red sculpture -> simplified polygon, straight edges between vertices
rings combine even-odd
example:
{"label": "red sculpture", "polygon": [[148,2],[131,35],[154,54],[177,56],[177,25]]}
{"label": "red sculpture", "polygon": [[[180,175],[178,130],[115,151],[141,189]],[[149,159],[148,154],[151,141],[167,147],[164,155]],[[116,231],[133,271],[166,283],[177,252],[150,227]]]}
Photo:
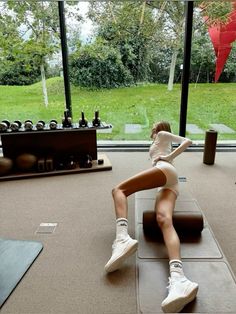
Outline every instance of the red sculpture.
{"label": "red sculpture", "polygon": [[220,23],[218,25],[210,26],[208,29],[210,37],[214,47],[216,57],[216,61],[215,82],[217,82],[218,81],[228,57],[230,53],[232,48],[232,44],[236,39],[236,2],[232,3],[233,8],[228,17],[228,21],[224,24]]}

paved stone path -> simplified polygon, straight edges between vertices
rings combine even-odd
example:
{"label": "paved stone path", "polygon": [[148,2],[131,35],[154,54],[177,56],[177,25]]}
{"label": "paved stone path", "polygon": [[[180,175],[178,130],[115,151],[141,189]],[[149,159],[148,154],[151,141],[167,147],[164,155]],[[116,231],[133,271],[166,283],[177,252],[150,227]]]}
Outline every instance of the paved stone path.
{"label": "paved stone path", "polygon": [[141,124],[125,124],[125,133],[127,134],[136,133],[140,133],[142,131],[142,127]]}
{"label": "paved stone path", "polygon": [[235,133],[235,130],[234,130],[223,124],[210,124],[210,127],[215,130],[219,132],[220,133]]}
{"label": "paved stone path", "polygon": [[[218,132],[221,133],[232,134],[236,132],[236,131],[229,127],[223,124],[217,124],[211,123],[213,124],[209,124],[209,128],[208,129],[213,129]],[[130,134],[141,133],[142,129],[143,126],[140,124],[125,124],[125,132],[126,134]],[[186,127],[186,131],[190,134],[203,134],[205,133],[207,129],[206,130],[201,129],[198,125],[194,124],[187,124]]]}

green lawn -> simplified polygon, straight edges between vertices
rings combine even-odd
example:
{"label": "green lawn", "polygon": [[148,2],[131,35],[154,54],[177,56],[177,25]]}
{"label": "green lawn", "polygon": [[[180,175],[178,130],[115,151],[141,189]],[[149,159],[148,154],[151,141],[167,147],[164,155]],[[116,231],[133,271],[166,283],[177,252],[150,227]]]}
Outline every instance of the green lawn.
{"label": "green lawn", "polygon": [[[99,134],[98,139],[129,140],[148,140],[150,129],[153,123],[161,119],[170,121],[173,131],[178,134],[181,90],[181,85],[175,85],[173,91],[168,91],[166,85],[156,84],[148,84],[131,87],[108,90],[87,90],[72,86],[71,90],[72,97],[73,119],[76,123],[80,117],[81,111],[84,111],[86,116],[90,122],[93,118],[95,110],[99,110],[101,120],[113,124],[113,129],[111,134]],[[0,120],[7,119],[12,120],[23,120],[30,119],[35,123],[39,120],[43,119],[47,122],[53,119],[57,119],[60,123],[65,106],[63,81],[60,77],[47,80],[47,84],[49,101],[49,105],[46,109],[43,104],[43,100],[41,82],[30,86],[0,86]],[[195,124],[204,131],[209,129],[209,124],[214,123],[224,124],[236,131],[236,84],[232,83],[228,84],[206,84],[190,85],[187,123],[191,124]],[[140,124],[142,128],[142,132],[135,134],[124,134],[125,124]],[[236,134],[219,134],[217,139],[236,139]],[[205,134],[189,134],[190,139],[203,139]]]}

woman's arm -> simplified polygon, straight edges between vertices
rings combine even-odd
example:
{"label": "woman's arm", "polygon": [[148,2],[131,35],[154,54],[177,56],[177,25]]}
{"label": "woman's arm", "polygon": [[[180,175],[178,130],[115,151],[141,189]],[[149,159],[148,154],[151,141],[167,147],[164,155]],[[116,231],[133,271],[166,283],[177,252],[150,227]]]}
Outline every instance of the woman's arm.
{"label": "woman's arm", "polygon": [[192,143],[192,141],[188,138],[183,137],[169,133],[164,131],[162,135],[160,136],[164,136],[173,143],[181,144],[178,147],[172,151],[169,155],[165,156],[160,156],[160,159],[163,160],[167,161],[171,161],[174,159],[189,147]]}

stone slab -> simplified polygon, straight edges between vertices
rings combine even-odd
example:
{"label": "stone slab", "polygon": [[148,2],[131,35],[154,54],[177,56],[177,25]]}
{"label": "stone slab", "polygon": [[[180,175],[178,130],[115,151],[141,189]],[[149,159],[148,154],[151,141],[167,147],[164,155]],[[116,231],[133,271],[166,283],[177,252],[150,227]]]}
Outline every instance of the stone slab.
{"label": "stone slab", "polygon": [[191,134],[203,134],[204,132],[205,131],[200,128],[195,124],[186,124],[186,131]]}
{"label": "stone slab", "polygon": [[141,124],[125,124],[125,133],[128,134],[133,134],[140,133],[142,131],[142,127]]}
{"label": "stone slab", "polygon": [[236,133],[234,132],[236,131],[231,128],[223,124],[210,124],[210,127],[216,131],[218,131],[220,133],[230,133],[228,134]]}

